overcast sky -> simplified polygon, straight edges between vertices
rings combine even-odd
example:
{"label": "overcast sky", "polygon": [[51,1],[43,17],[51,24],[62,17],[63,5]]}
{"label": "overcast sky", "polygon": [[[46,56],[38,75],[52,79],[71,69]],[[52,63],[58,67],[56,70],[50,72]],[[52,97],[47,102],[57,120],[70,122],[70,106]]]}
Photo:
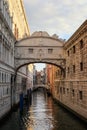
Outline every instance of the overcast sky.
{"label": "overcast sky", "polygon": [[78,28],[87,18],[87,0],[24,0],[24,4],[26,15],[29,25],[31,34],[36,31],[47,31],[50,35],[57,34],[60,38],[65,39],[67,40]]}
{"label": "overcast sky", "polygon": [[[59,37],[60,38],[68,40],[71,36],[78,28],[87,18],[87,0],[24,0],[24,3],[25,11],[29,26],[30,30],[30,34],[31,34],[36,31],[46,31],[50,34],[49,35],[57,34]],[[37,68],[39,69],[40,67],[38,66]],[[41,66],[43,66],[42,64]]]}

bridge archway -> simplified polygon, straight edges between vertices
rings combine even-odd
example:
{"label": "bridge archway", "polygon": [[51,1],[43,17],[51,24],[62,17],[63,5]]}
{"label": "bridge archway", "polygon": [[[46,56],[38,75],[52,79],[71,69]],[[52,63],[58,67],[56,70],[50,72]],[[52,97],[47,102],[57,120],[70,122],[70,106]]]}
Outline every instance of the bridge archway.
{"label": "bridge archway", "polygon": [[59,67],[63,70],[65,69],[65,62],[63,46],[64,46],[64,40],[59,39],[59,38],[54,35],[52,36],[48,36],[50,35],[46,32],[38,31],[40,32],[34,32],[31,36],[20,40],[15,43],[15,67],[16,71],[21,67],[25,65],[27,65],[31,63],[46,63],[55,65]]}

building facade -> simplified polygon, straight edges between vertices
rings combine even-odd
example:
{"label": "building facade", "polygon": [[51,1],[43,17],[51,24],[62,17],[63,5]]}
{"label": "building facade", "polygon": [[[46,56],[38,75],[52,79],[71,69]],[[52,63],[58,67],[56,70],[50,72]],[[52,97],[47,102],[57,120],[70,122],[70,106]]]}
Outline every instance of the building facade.
{"label": "building facade", "polygon": [[54,77],[53,79],[54,75],[54,66],[50,64],[47,64],[46,67],[46,71],[47,83],[48,89],[50,89],[50,91],[53,95],[54,94],[54,90],[53,92],[54,86]]}
{"label": "building facade", "polygon": [[34,65],[33,64],[29,64],[27,68],[27,90],[34,88],[33,87],[33,83],[34,85],[33,81],[33,77],[34,71],[33,72],[34,68]]}
{"label": "building facade", "polygon": [[54,97],[60,102],[66,106],[70,109],[77,113],[77,115],[78,115],[84,119],[84,120],[87,119],[87,43],[87,19],[78,29],[65,44],[64,47],[66,63],[65,73],[66,71],[65,78],[60,71],[62,71],[58,68],[56,72],[57,73],[58,71],[58,73],[55,78],[55,95]]}
{"label": "building facade", "polygon": [[14,104],[19,102],[19,95],[23,89],[23,88],[25,84],[24,84],[27,78],[26,71],[26,67],[20,68],[20,70],[18,72],[16,82],[17,80],[16,85],[14,80],[15,70],[14,53],[15,49],[14,48],[14,43],[18,40],[30,35],[29,29],[26,18],[24,9],[22,0],[18,1],[20,0],[13,1],[9,0],[0,0],[0,118],[1,118],[9,111]]}
{"label": "building facade", "polygon": [[[13,20],[12,31],[17,41],[26,37],[30,36],[30,33],[27,21],[25,14],[24,6],[23,5],[23,1],[21,0],[20,1],[18,0],[15,1],[7,0],[9,5],[10,14],[11,14]],[[24,66],[20,68],[17,73],[16,78],[16,82],[15,87],[16,85],[15,90],[15,103],[18,103],[19,101],[19,97],[20,93],[22,93],[24,89],[24,87],[27,88],[26,83],[27,85],[27,73],[28,75],[27,70],[27,66]]]}
{"label": "building facade", "polygon": [[17,40],[20,39],[25,38],[25,37],[30,35],[29,27],[27,21],[24,8],[23,4],[23,0],[14,0],[16,1],[12,0],[6,0],[8,1],[10,13],[13,21],[12,28],[12,30]]}
{"label": "building facade", "polygon": [[1,0],[0,3],[0,117],[1,117],[10,110],[11,106],[12,106],[12,102],[14,98],[13,92],[12,91],[12,87],[14,83],[12,77],[12,76],[14,73],[14,46],[15,38],[12,32],[12,18],[10,14],[8,2],[3,0]]}

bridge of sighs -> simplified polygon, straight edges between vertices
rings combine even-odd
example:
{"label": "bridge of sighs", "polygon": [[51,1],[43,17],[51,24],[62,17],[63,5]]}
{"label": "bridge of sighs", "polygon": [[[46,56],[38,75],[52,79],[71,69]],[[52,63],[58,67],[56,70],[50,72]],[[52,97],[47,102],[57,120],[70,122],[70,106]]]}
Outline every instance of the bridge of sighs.
{"label": "bridge of sighs", "polygon": [[25,65],[27,65],[31,63],[46,63],[55,65],[59,67],[63,70],[64,70],[65,66],[64,50],[63,49],[64,44],[64,40],[60,39],[54,34],[53,36],[48,36],[50,35],[46,32],[38,31],[40,32],[35,32],[30,36],[21,40],[17,41],[15,44],[15,65],[16,71],[21,67]]}

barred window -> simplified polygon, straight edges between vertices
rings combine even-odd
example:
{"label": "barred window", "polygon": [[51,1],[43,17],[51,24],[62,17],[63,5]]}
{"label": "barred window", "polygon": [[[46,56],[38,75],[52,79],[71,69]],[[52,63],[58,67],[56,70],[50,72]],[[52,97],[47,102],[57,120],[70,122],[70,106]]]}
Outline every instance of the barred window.
{"label": "barred window", "polygon": [[80,62],[80,71],[83,71],[83,62]]}
{"label": "barred window", "polygon": [[63,94],[65,94],[65,88],[63,86]]}
{"label": "barred window", "polygon": [[83,40],[80,40],[80,49],[84,48],[83,47]]}
{"label": "barred window", "polygon": [[83,92],[81,91],[79,91],[79,97],[81,101],[83,98]]}
{"label": "barred window", "polygon": [[67,54],[69,57],[69,51],[68,49]]}
{"label": "barred window", "polygon": [[67,69],[67,70],[69,74],[70,69],[69,66]]}
{"label": "barred window", "polygon": [[76,47],[74,45],[73,47],[73,53],[77,52],[76,51]]}
{"label": "barred window", "polygon": [[73,98],[75,96],[75,92],[73,88],[72,93]]}
{"label": "barred window", "polygon": [[73,65],[73,73],[75,73],[75,65]]}
{"label": "barred window", "polygon": [[48,49],[48,53],[51,54],[53,51],[53,49]]}
{"label": "barred window", "polygon": [[33,52],[33,48],[29,48],[29,53],[32,54]]}

